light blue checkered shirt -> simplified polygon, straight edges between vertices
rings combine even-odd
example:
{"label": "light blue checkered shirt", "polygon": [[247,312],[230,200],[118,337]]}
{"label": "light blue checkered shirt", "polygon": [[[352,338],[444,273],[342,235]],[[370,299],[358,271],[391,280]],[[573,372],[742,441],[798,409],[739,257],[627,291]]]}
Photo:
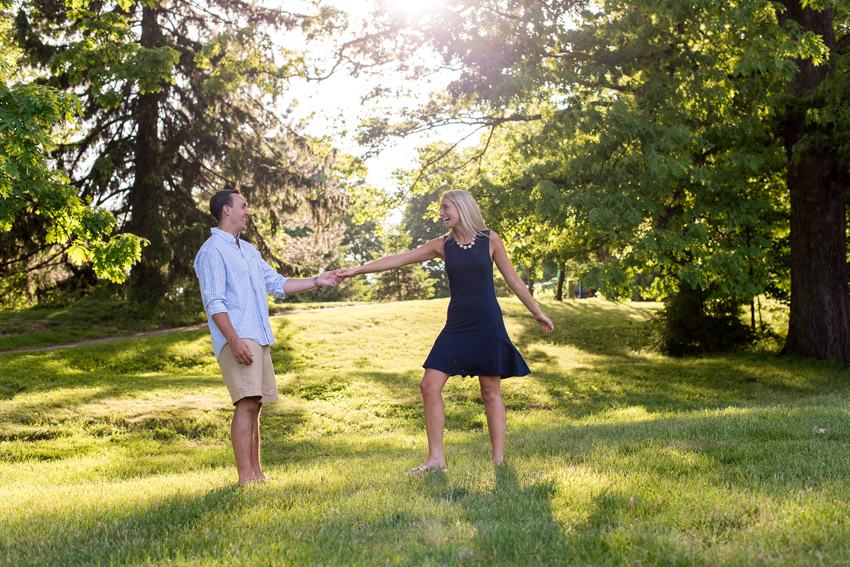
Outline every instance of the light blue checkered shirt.
{"label": "light blue checkered shirt", "polygon": [[211,228],[212,235],[199,250],[194,262],[194,268],[200,283],[200,287],[204,308],[207,314],[214,352],[217,360],[227,341],[214,322],[212,316],[226,311],[237,334],[242,339],[251,339],[262,345],[269,345],[275,342],[269,322],[268,301],[267,293],[284,298],[284,284],[288,279],[279,274],[261,258],[260,253],[250,244],[240,239],[238,245],[234,236],[217,228]]}

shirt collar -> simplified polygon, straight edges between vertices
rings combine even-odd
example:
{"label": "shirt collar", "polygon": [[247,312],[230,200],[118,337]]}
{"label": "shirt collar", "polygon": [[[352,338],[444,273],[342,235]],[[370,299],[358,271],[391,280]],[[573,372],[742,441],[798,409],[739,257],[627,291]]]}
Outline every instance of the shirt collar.
{"label": "shirt collar", "polygon": [[212,227],[210,232],[214,235],[217,235],[224,239],[229,243],[238,245],[237,241],[242,233],[238,234],[234,240],[233,235],[216,227]]}

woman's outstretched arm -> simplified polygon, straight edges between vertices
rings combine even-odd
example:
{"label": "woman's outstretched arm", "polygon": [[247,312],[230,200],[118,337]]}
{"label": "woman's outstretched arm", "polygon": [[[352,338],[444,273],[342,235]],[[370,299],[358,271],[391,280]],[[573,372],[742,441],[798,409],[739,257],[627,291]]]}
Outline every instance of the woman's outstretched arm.
{"label": "woman's outstretched arm", "polygon": [[505,247],[498,235],[494,231],[490,231],[490,238],[494,247],[494,260],[505,281],[515,294],[531,313],[537,321],[544,332],[551,333],[554,328],[552,321],[544,314],[513,267],[507,255]]}
{"label": "woman's outstretched arm", "polygon": [[415,249],[404,253],[391,255],[355,268],[343,269],[336,274],[339,276],[345,278],[363,274],[381,272],[401,267],[409,264],[420,263],[425,261],[443,257],[443,242],[441,237],[430,241]]}

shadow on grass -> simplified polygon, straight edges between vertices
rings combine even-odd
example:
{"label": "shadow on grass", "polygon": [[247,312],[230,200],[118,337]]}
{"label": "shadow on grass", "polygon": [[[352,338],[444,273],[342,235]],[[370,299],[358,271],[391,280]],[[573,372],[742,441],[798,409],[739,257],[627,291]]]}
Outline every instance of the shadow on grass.
{"label": "shadow on grass", "polygon": [[[522,327],[514,341],[534,371],[529,378],[544,387],[550,396],[549,406],[575,416],[582,416],[611,407],[640,404],[649,411],[686,410],[769,403],[840,390],[850,381],[850,369],[840,361],[801,360],[789,357],[779,358],[769,353],[732,353],[701,358],[672,358],[640,353],[634,350],[647,342],[639,336],[649,324],[643,317],[647,310],[631,307],[635,311],[634,330],[617,331],[625,327],[622,317],[604,314],[607,306],[589,304],[577,307],[567,303],[546,306],[555,313],[556,324],[561,323],[562,335],[554,337],[553,343],[569,345],[584,353],[571,358],[569,367],[559,367],[559,361],[539,347],[549,341],[531,317],[516,317],[515,321]],[[584,324],[586,333],[576,336],[568,324],[593,312],[598,313]],[[521,409],[526,400],[505,401],[511,409]],[[618,305],[617,310],[628,306]]]}
{"label": "shadow on grass", "polygon": [[13,531],[17,537],[1,546],[7,559],[17,556],[20,564],[39,565],[105,565],[143,560],[144,564],[154,560],[170,562],[172,558],[183,555],[179,545],[174,545],[183,535],[203,528],[204,524],[242,508],[241,488],[231,486],[218,488],[202,493],[193,490],[167,497],[148,506],[136,507],[128,513],[121,509],[116,511],[114,503],[96,511],[90,511],[73,520],[46,516],[28,518],[28,522]]}
{"label": "shadow on grass", "polygon": [[544,334],[536,322],[524,308],[516,306],[505,310],[504,316],[521,326],[521,332],[511,337],[514,343],[527,360],[533,361],[544,353],[530,351],[528,346],[542,342],[558,345],[567,345],[586,352],[618,356],[641,350],[650,342],[651,328],[650,318],[654,311],[645,307],[637,307],[629,303],[615,304],[592,301],[569,301],[565,302],[547,302],[543,307],[556,326],[551,334]]}
{"label": "shadow on grass", "polygon": [[[111,392],[144,392],[146,388],[157,389],[159,385],[171,379],[167,373],[179,374],[181,380],[193,380],[197,382],[222,384],[219,368],[213,355],[208,330],[182,332],[179,338],[172,336],[160,336],[143,339],[77,347],[47,352],[10,354],[0,358],[0,393],[7,392],[7,400],[22,392],[45,391],[61,388],[105,386]],[[275,366],[290,367],[296,365],[293,353],[279,342],[275,347]],[[278,326],[284,330],[289,323],[281,321]],[[278,336],[287,336],[283,330]],[[196,384],[186,383],[190,388]]]}
{"label": "shadow on grass", "polygon": [[[209,330],[184,331],[178,337],[166,335],[140,339],[84,346],[47,352],[7,354],[0,358],[0,388],[5,387],[16,392],[76,386],[92,386],[115,383],[117,378],[134,378],[125,382],[137,388],[142,384],[153,384],[164,378],[154,374],[175,373],[185,374],[189,373],[204,374],[220,381],[220,372],[211,348]],[[289,336],[286,329],[290,322],[281,320],[278,324],[278,343],[273,346],[276,367],[285,368],[297,366],[294,353],[285,344]]]}
{"label": "shadow on grass", "polygon": [[[172,443],[216,443],[228,438],[232,408],[211,350],[208,331],[194,331],[175,337],[157,337],[49,352],[11,354],[0,358],[0,399],[6,398],[0,409],[0,444],[0,456],[7,462],[27,460],[53,460],[84,456],[108,446],[119,447],[139,440],[145,450],[133,467],[134,471],[154,471],[163,465],[162,447]],[[290,431],[303,420],[303,413],[297,410],[293,416],[277,416],[272,422],[283,431]],[[284,348],[276,353],[277,363],[293,365],[293,355]],[[144,462],[150,452],[152,464],[146,467]],[[118,467],[111,474],[119,476],[124,472]]]}
{"label": "shadow on grass", "polygon": [[[495,468],[492,475],[483,466],[473,465],[467,472],[455,464],[449,474],[434,473],[408,482],[387,480],[387,469],[410,457],[412,450],[395,440],[377,436],[356,443],[338,436],[307,441],[275,436],[281,447],[265,457],[267,464],[294,466],[289,481],[262,487],[263,495],[217,487],[203,494],[196,490],[124,512],[108,508],[78,512],[71,506],[52,506],[50,512],[9,519],[15,539],[0,547],[6,558],[25,557],[28,564],[89,564],[208,557],[226,562],[235,552],[224,546],[233,530],[246,524],[291,547],[302,557],[329,564],[342,560],[370,562],[382,557],[383,546],[406,553],[403,564],[564,564],[582,553],[606,553],[615,529],[634,537],[623,555],[643,546],[662,549],[669,534],[686,532],[709,543],[742,537],[758,519],[759,510],[752,503],[758,496],[795,500],[814,489],[824,491],[826,501],[846,500],[850,483],[850,454],[847,450],[847,389],[841,398],[817,407],[762,407],[658,417],[633,407],[602,422],[575,424],[566,420],[508,428],[508,466]],[[448,454],[486,453],[487,435],[449,439]],[[565,484],[585,503],[558,504],[577,517],[569,522],[554,517],[553,507]],[[327,485],[324,476],[298,474],[314,465],[340,470]],[[710,489],[730,494],[720,512],[707,501]],[[419,508],[410,506],[395,493],[411,499],[423,494],[434,504]],[[603,480],[595,485],[571,471],[590,470]],[[288,518],[286,511],[306,497],[307,508]],[[638,522],[662,522],[663,529],[642,531]],[[828,429],[826,434],[811,434],[812,421]],[[654,487],[633,498],[646,482]],[[207,530],[214,545],[205,545]],[[388,476],[401,477],[400,471],[390,471]],[[191,462],[191,451],[182,455]]]}
{"label": "shadow on grass", "polygon": [[[557,488],[551,480],[535,477],[527,477],[521,482],[515,467],[506,464],[494,468],[494,482],[491,486],[485,477],[458,471],[449,474],[431,473],[423,481],[423,487],[437,503],[447,503],[461,508],[463,518],[472,525],[469,546],[443,559],[451,563],[454,559],[490,562],[524,564],[564,564],[568,554],[562,536],[562,529],[553,516],[550,502]],[[428,557],[439,561],[440,557]]]}
{"label": "shadow on grass", "polygon": [[[627,474],[641,470],[650,474],[676,478],[718,472],[716,480],[723,485],[729,481],[756,482],[774,482],[804,488],[816,481],[827,481],[834,472],[850,483],[850,468],[832,469],[829,460],[850,465],[850,455],[846,451],[850,438],[847,422],[850,415],[845,403],[850,396],[847,392],[831,406],[822,406],[729,408],[712,412],[681,412],[658,418],[639,407],[628,408],[609,416],[605,423],[577,423],[566,420],[549,420],[545,426],[514,425],[509,421],[507,452],[511,460],[535,459],[543,455],[567,466],[579,465]],[[278,439],[277,450],[272,454],[266,451],[264,459],[276,465],[296,462],[305,466],[329,459],[372,459],[414,462],[423,456],[423,446],[414,449],[396,440],[375,436],[354,441],[338,437],[303,440]],[[446,440],[446,451],[450,461],[463,454],[489,455],[489,439],[484,431],[473,435]],[[453,467],[450,475],[432,474],[435,491],[443,477],[447,479],[463,473]],[[825,433],[812,434],[813,425],[826,429]],[[777,457],[786,448],[793,460]]]}

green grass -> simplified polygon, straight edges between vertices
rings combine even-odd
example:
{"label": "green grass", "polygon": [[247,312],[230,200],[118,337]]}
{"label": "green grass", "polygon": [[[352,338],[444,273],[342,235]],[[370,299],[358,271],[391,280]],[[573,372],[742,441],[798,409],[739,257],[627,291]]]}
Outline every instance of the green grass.
{"label": "green grass", "polygon": [[[97,338],[132,335],[141,332],[202,324],[207,321],[200,299],[193,296],[192,301],[180,302],[165,302],[152,308],[112,298],[89,297],[68,303],[33,307],[21,310],[7,310],[0,312],[0,351],[68,344]],[[281,303],[270,301],[270,313],[274,314],[297,310],[308,310],[333,306],[348,306],[354,303],[325,304],[321,303]]]}
{"label": "green grass", "polygon": [[231,408],[204,330],[48,352],[0,356],[0,564],[26,565],[850,565],[850,371],[840,363],[778,359],[768,351],[675,360],[650,351],[647,318],[659,306],[588,301],[545,304],[557,326],[553,335],[543,335],[517,301],[502,301],[508,328],[534,374],[502,382],[509,417],[507,467],[491,467],[484,413],[475,380],[452,378],[446,388],[448,471],[411,479],[402,472],[425,459],[426,444],[418,386],[422,363],[445,318],[446,299],[297,314],[272,321],[279,342],[272,349],[282,401],[263,408],[263,461],[273,481],[237,489],[228,436]]}

